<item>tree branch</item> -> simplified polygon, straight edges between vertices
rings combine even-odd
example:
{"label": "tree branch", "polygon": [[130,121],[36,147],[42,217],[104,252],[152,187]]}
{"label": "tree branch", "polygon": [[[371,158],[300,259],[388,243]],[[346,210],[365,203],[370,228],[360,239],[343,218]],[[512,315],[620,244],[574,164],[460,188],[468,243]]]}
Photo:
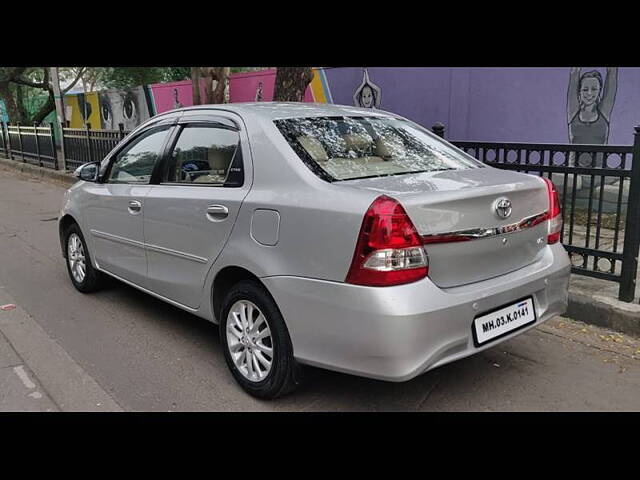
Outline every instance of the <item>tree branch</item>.
{"label": "tree branch", "polygon": [[62,92],[63,95],[73,88],[75,86],[82,76],[86,68],[87,67],[82,67],[79,71],[75,78]]}

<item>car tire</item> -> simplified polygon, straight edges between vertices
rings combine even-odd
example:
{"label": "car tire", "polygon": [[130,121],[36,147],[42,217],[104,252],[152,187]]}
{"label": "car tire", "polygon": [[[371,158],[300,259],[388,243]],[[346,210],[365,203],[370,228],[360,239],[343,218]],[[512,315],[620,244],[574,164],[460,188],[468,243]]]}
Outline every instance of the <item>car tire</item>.
{"label": "car tire", "polygon": [[[66,251],[65,253],[67,270],[70,278],[75,288],[82,293],[89,293],[97,291],[102,287],[104,280],[103,274],[95,269],[92,264],[90,255],[83,235],[78,225],[75,222],[66,229],[64,237]],[[83,267],[80,271],[79,264]]]}
{"label": "car tire", "polygon": [[[220,323],[220,337],[226,362],[235,379],[246,392],[255,397],[263,399],[275,399],[293,391],[300,384],[300,368],[293,356],[293,349],[289,333],[282,316],[275,302],[263,286],[253,281],[241,281],[233,286],[226,294],[222,303]],[[263,361],[271,359],[268,371]],[[244,319],[241,313],[244,306],[246,315]],[[251,333],[251,326],[256,326],[256,330]],[[271,346],[271,358],[267,352]],[[239,334],[245,337],[244,344]]]}

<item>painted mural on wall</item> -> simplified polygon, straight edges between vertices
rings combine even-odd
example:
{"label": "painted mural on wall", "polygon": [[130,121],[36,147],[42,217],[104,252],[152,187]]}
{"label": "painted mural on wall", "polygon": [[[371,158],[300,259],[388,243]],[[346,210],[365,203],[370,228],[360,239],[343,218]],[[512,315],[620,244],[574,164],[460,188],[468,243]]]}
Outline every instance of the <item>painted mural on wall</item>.
{"label": "painted mural on wall", "polygon": [[102,129],[114,130],[119,128],[119,124],[123,124],[125,130],[131,130],[150,118],[153,114],[153,107],[151,107],[144,87],[140,86],[132,89],[124,90],[107,90],[99,92],[100,106],[100,114]]}
{"label": "painted mural on wall", "polygon": [[617,85],[618,69],[614,67],[607,68],[606,80],[604,82],[600,72],[596,70],[583,72],[579,66],[571,68],[569,83],[567,107],[569,134],[570,142],[576,144],[607,144],[608,140],[612,113],[617,91]]}
{"label": "painted mural on wall", "polygon": [[367,67],[363,71],[363,77],[362,82],[358,87],[353,95],[354,105],[364,108],[373,108],[377,109],[380,108],[381,98],[381,89],[370,80]]}
{"label": "painted mural on wall", "polygon": [[[193,106],[193,90],[191,80],[185,80],[183,81],[155,84],[151,85],[150,88],[156,113],[161,113],[178,108]],[[203,81],[200,88],[200,92],[201,98],[205,96],[204,81]]]}
{"label": "painted mural on wall", "polygon": [[[276,69],[268,69],[266,70],[234,74],[230,76],[229,85],[230,102],[249,102],[272,101],[274,92],[275,84]],[[329,91],[324,70],[320,68],[314,68],[312,71],[313,76],[310,84],[307,88],[303,100],[305,102],[332,103],[331,95]]]}

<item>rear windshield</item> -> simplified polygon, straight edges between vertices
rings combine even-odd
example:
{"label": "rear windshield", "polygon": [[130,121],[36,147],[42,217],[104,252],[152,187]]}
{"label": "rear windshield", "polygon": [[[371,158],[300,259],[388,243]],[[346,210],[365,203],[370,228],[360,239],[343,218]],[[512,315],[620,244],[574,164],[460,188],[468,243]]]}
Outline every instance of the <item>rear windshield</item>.
{"label": "rear windshield", "polygon": [[456,170],[482,167],[481,163],[426,132],[422,127],[404,120],[388,117],[312,117],[275,120],[275,124],[297,154],[319,177],[331,181],[445,170]]}

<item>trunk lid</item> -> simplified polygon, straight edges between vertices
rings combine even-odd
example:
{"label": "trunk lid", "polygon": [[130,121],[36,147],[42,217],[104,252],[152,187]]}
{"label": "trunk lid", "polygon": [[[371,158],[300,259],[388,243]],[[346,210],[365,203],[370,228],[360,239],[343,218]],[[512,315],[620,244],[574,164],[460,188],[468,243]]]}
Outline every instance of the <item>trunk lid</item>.
{"label": "trunk lid", "polygon": [[[548,211],[548,193],[544,182],[532,175],[528,175],[487,167],[473,169],[455,170],[342,181],[338,184],[373,191],[393,197],[403,205],[419,233],[425,240],[425,249],[429,258],[429,277],[438,286],[446,288],[472,283],[505,274],[531,264],[541,255],[546,243],[548,221],[543,221],[532,226],[531,218]],[[511,214],[506,218],[500,217],[496,210],[496,201],[507,198],[511,203]],[[428,243],[443,234],[452,234],[456,239],[463,235],[470,240],[441,243]]]}

